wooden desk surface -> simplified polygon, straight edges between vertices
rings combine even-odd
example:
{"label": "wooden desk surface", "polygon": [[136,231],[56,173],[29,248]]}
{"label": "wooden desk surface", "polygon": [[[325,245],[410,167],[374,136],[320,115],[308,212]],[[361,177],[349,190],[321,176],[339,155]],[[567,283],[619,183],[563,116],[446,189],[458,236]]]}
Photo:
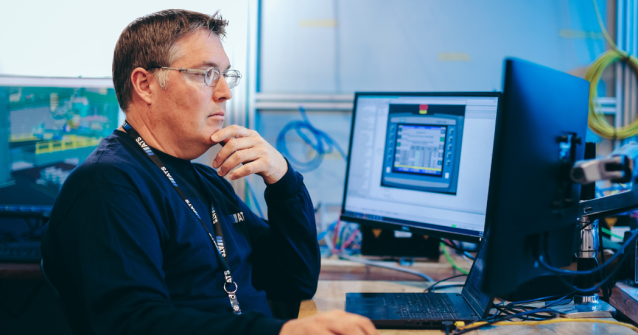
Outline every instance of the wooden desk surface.
{"label": "wooden desk surface", "polygon": [[[404,281],[400,282],[378,281],[355,281],[333,280],[320,280],[318,289],[314,299],[301,302],[299,318],[311,316],[321,312],[337,309],[345,310],[345,293],[350,292],[421,292],[430,285],[423,281]],[[510,335],[549,334],[560,334],[564,335],[575,334],[605,334],[614,335],[637,334],[632,330],[623,326],[598,323],[569,322],[565,323],[535,326],[504,326],[487,328],[469,334]],[[379,332],[384,335],[441,334],[445,332],[438,330],[380,330]]]}
{"label": "wooden desk surface", "polygon": [[38,264],[7,263],[0,263],[0,279],[43,279],[42,275],[40,271],[40,265]]}

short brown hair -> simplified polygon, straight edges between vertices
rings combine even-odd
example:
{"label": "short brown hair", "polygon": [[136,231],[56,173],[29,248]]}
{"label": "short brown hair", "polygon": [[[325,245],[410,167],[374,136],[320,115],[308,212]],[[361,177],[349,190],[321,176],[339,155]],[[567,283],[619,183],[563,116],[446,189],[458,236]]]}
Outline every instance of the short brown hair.
{"label": "short brown hair", "polygon": [[178,55],[175,46],[176,42],[183,37],[200,29],[206,29],[221,37],[225,36],[225,28],[228,22],[221,17],[217,11],[213,16],[191,11],[176,9],[170,9],[157,12],[137,19],[129,24],[121,34],[117,42],[114,52],[112,71],[114,86],[118,101],[122,110],[127,111],[132,98],[133,89],[130,77],[135,68],[140,67],[148,70],[157,67],[170,66]]}

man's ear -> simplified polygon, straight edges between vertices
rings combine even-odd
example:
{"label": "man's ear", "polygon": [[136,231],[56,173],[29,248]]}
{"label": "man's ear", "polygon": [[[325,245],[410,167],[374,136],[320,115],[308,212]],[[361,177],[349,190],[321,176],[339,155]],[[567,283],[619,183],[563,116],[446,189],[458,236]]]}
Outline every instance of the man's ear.
{"label": "man's ear", "polygon": [[133,88],[135,92],[146,104],[150,105],[152,101],[152,91],[150,85],[152,78],[152,74],[148,71],[140,67],[134,69],[131,75],[131,81]]}

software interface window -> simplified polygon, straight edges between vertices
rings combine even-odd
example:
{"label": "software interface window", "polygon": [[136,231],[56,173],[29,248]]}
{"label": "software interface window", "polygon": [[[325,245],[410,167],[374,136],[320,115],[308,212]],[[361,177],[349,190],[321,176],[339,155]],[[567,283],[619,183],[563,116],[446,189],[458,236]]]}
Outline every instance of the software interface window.
{"label": "software interface window", "polygon": [[380,183],[384,186],[444,193],[456,194],[458,177],[458,168],[461,149],[464,118],[465,114],[465,105],[396,104],[390,103],[388,111],[383,177]]}
{"label": "software interface window", "polygon": [[465,96],[386,96],[360,95],[357,101],[353,131],[350,166],[345,201],[346,215],[441,230],[458,232],[482,237],[485,220],[498,101],[497,97]]}

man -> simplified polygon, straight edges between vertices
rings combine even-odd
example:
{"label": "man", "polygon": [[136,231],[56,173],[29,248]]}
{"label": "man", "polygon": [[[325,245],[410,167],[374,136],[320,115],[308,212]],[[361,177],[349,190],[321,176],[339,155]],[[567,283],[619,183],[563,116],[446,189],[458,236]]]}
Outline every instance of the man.
{"label": "man", "polygon": [[[342,312],[333,312],[288,322],[273,319],[265,297],[286,301],[312,298],[316,290],[320,265],[312,203],[302,179],[279,153],[254,131],[237,126],[223,127],[226,101],[232,98],[230,89],[238,83],[241,74],[232,70],[220,40],[227,23],[219,17],[181,10],[166,10],[135,20],[122,32],[114,51],[113,78],[118,100],[127,117],[127,123],[101,142],[97,149],[67,179],[55,204],[43,243],[44,268],[59,292],[76,332],[102,334],[376,334],[368,319]],[[261,220],[238,198],[224,176],[237,179],[253,173],[260,175],[268,186],[265,194],[270,221]],[[189,162],[217,144],[223,145],[211,168]]]}

